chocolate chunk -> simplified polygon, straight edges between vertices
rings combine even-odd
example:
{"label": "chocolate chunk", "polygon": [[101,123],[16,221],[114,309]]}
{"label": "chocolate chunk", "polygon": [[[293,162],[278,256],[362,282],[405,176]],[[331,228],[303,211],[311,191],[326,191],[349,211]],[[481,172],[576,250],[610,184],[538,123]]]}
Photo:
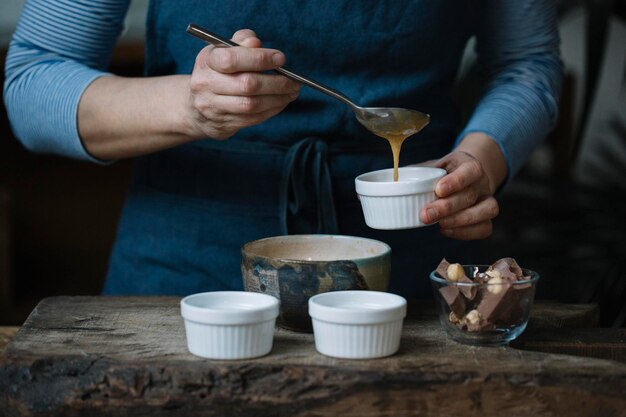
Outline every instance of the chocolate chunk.
{"label": "chocolate chunk", "polygon": [[447,272],[448,268],[450,264],[449,263],[444,257],[436,269],[436,273],[441,277],[447,280],[448,279]]}
{"label": "chocolate chunk", "polygon": [[514,291],[516,300],[513,307],[510,312],[508,324],[517,324],[521,322],[524,317],[526,309],[530,308],[529,305],[533,297],[534,289],[530,283],[526,284],[512,286]]}
{"label": "chocolate chunk", "polygon": [[444,286],[439,288],[439,292],[452,311],[456,317],[463,317],[465,314],[466,304],[465,306],[465,301],[459,290],[458,286]]}
{"label": "chocolate chunk", "polygon": [[[474,300],[478,291],[478,285],[459,285],[458,287],[461,292],[466,298],[470,300]],[[475,283],[471,279],[467,277],[463,277],[457,282],[462,283],[467,283],[471,284]]]}
{"label": "chocolate chunk", "polygon": [[[465,297],[470,300],[474,299],[477,293],[478,286],[471,285],[473,286],[458,286],[458,288]],[[446,280],[449,280],[448,271],[450,264],[444,257],[436,269],[436,273]],[[473,283],[474,281],[466,276],[460,278],[457,282],[462,283]]]}
{"label": "chocolate chunk", "polygon": [[523,277],[523,272],[517,263],[513,258],[502,258],[489,267],[487,271],[497,270],[501,274],[503,278],[508,278],[518,280]]}
{"label": "chocolate chunk", "polygon": [[511,313],[518,303],[518,297],[512,285],[506,284],[502,284],[501,292],[495,293],[491,292],[484,288],[482,292],[482,297],[480,302],[476,308],[482,318],[486,321],[493,323],[508,323],[510,320]]}

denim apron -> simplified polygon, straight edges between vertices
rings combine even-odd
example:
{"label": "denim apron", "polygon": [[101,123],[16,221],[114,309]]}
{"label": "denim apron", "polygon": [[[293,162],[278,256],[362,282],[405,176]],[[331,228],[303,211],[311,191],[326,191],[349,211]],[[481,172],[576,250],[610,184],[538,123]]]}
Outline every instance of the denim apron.
{"label": "denim apron", "polygon": [[[205,291],[242,289],[240,247],[248,241],[276,235],[314,233],[354,235],[381,240],[392,247],[392,273],[390,291],[410,297],[430,297],[428,274],[444,256],[453,261],[474,262],[480,245],[442,238],[436,226],[396,231],[379,231],[366,227],[354,187],[354,178],[361,173],[393,166],[389,143],[363,129],[346,105],[303,86],[299,98],[278,115],[260,125],[243,129],[227,141],[202,140],[136,159],[131,187],[123,210],[104,290],[105,294],[186,294]],[[286,67],[341,90],[360,105],[406,107],[430,113],[433,121],[420,133],[403,143],[401,165],[439,158],[450,151],[458,128],[458,114],[449,96],[462,53],[476,23],[477,1],[463,0],[281,0],[152,0],[147,20],[146,75],[189,74],[203,43],[185,33],[187,24],[193,22],[228,37],[240,28],[253,28],[265,46],[282,50],[287,56]]]}

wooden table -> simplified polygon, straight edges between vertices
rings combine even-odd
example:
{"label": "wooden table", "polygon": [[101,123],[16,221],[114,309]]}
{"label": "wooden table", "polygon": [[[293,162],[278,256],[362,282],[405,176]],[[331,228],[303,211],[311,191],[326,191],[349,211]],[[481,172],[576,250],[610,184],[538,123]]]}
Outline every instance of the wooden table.
{"label": "wooden table", "polygon": [[[593,310],[586,306],[560,311],[552,305],[535,305],[529,328],[516,347],[489,348],[460,345],[448,339],[440,327],[430,303],[410,303],[399,352],[391,357],[374,360],[339,360],[318,354],[314,349],[313,335],[276,330],[272,354],[262,358],[238,361],[214,361],[198,358],[188,353],[177,298],[171,297],[57,297],[43,300],[11,341],[0,358],[0,416],[320,416],[533,416],[626,416],[626,362],[524,350],[529,346],[553,350],[559,330],[567,330],[570,338],[578,332],[589,335],[593,329],[553,329],[546,332],[541,326],[564,326],[586,327],[594,324]],[[596,329],[607,333],[579,352],[606,354],[623,361],[626,337],[622,330]],[[557,348],[562,350],[570,344],[586,345],[575,338]]]}

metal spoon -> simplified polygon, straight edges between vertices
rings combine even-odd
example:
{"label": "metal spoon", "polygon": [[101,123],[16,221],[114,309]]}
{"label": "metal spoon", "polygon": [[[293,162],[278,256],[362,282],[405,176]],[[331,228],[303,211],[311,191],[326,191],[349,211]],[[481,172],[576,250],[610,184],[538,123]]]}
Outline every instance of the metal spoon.
{"label": "metal spoon", "polygon": [[[369,130],[375,134],[382,137],[397,136],[409,137],[423,129],[430,122],[430,115],[414,110],[399,108],[373,107],[361,107],[352,102],[347,96],[325,85],[282,68],[278,68],[274,71],[337,99],[351,107],[358,121]],[[233,47],[240,46],[238,44],[200,27],[194,24],[189,24],[186,32],[211,44]]]}

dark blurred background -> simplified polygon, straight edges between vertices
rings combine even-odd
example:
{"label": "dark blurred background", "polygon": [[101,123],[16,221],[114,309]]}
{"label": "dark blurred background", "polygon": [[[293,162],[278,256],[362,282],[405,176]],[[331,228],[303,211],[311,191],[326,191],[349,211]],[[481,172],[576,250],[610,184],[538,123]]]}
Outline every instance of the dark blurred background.
{"label": "dark blurred background", "polygon": [[[521,265],[537,270],[543,277],[536,297],[574,303],[598,302],[600,306],[602,327],[626,327],[626,1],[617,0],[558,1],[563,56],[566,72],[559,124],[543,146],[536,150],[522,171],[500,196],[501,213],[495,222],[493,235],[487,242],[490,254],[489,262],[505,256],[514,256]],[[42,297],[61,294],[99,294],[102,285],[119,215],[129,179],[131,162],[123,161],[104,167],[53,156],[32,154],[23,149],[12,135],[3,106],[0,110],[0,325],[19,325]],[[147,0],[133,0],[127,21],[127,29],[119,43],[111,65],[111,72],[130,76],[142,74],[143,61],[143,21]],[[460,77],[456,95],[460,105],[468,112],[477,95],[473,49],[469,44]],[[23,4],[23,0],[2,0],[0,7],[0,67],[3,68],[8,42]]]}

